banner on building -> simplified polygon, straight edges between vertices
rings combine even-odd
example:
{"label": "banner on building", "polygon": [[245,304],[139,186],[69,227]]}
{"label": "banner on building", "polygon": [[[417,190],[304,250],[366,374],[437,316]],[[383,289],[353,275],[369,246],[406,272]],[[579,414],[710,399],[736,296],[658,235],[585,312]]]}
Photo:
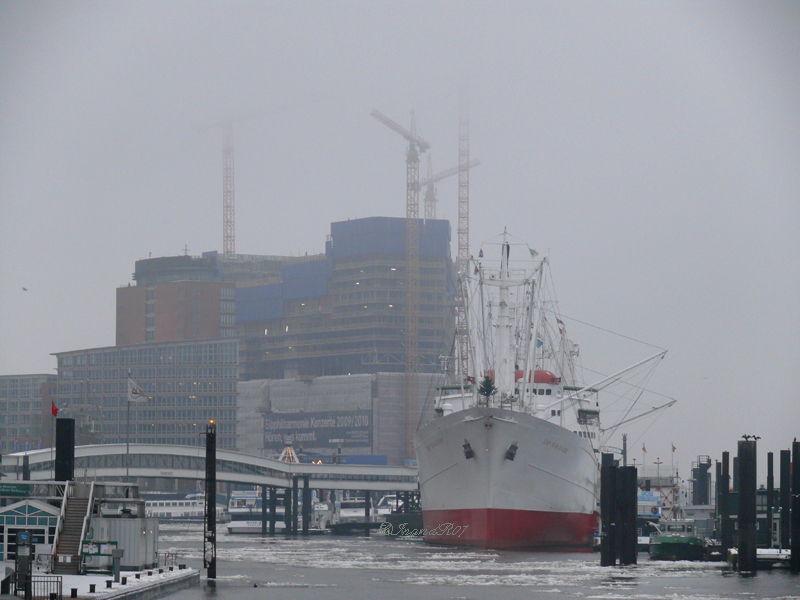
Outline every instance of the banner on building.
{"label": "banner on building", "polygon": [[281,450],[284,446],[286,438],[292,436],[294,448],[337,448],[341,443],[341,447],[370,447],[372,443],[372,410],[357,410],[355,411],[328,411],[312,413],[273,413],[265,415],[265,449]]}

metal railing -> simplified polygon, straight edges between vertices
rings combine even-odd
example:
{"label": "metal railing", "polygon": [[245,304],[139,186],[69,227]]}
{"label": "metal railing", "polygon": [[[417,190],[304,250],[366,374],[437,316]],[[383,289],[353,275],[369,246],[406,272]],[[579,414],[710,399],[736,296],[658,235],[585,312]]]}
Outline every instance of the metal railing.
{"label": "metal railing", "polygon": [[177,553],[173,552],[158,552],[157,555],[157,566],[162,567],[177,566]]}
{"label": "metal railing", "polygon": [[26,597],[26,600],[62,600],[63,594],[63,588],[62,577],[57,575],[37,576],[33,575],[30,579],[31,596],[26,596],[24,587],[19,587],[15,586],[14,595]]}
{"label": "metal railing", "polygon": [[[79,552],[82,552],[84,539],[85,540],[87,531],[91,521],[91,516],[93,508],[95,489],[95,482],[92,482],[90,487],[88,503],[87,504],[87,509],[83,519],[81,534],[78,546]],[[80,571],[81,573],[85,573],[85,568],[82,561]]]}
{"label": "metal railing", "polygon": [[55,554],[57,550],[59,537],[63,527],[68,499],[71,494],[72,488],[69,481],[67,481],[64,486],[64,490],[58,522],[53,542],[53,553]]}

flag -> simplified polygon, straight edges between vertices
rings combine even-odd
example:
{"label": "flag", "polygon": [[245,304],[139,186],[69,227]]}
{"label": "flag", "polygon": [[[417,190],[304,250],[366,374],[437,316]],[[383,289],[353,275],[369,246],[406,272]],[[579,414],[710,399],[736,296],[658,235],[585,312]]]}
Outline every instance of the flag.
{"label": "flag", "polygon": [[674,453],[676,451],[676,447],[674,446],[674,442],[672,445],[672,452]]}
{"label": "flag", "polygon": [[558,325],[559,331],[563,336],[564,330],[564,324],[557,316],[556,321]]}
{"label": "flag", "polygon": [[128,401],[136,403],[142,403],[146,402],[148,398],[144,391],[137,383],[132,380],[132,378],[128,377]]}
{"label": "flag", "polygon": [[59,408],[56,406],[54,401],[51,401],[51,412],[52,416],[57,417]]}
{"label": "flag", "polygon": [[529,249],[531,257],[534,257],[538,255],[538,252],[533,249]]}
{"label": "flag", "polygon": [[647,453],[647,451],[644,443],[643,442],[643,447],[642,449],[643,453]]}
{"label": "flag", "polygon": [[479,251],[479,258],[483,258],[484,254],[483,253],[482,247]]}
{"label": "flag", "polygon": [[537,336],[536,343],[537,348],[541,347],[543,344],[543,340],[540,333],[539,335],[537,332]]}

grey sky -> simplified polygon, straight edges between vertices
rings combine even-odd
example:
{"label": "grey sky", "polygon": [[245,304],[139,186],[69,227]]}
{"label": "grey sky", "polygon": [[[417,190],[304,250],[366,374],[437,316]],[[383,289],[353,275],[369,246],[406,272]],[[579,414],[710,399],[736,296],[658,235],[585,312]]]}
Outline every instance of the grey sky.
{"label": "grey sky", "polygon": [[[471,155],[483,161],[471,177],[471,252],[505,227],[550,256],[563,314],[670,350],[649,387],[680,402],[648,429],[628,429],[637,463],[646,441],[649,461],[669,461],[672,441],[683,472],[699,453],[717,456],[743,434],[760,434],[762,451],[783,449],[799,431],[800,226],[800,8],[796,2],[471,2],[80,2],[3,2],[0,11],[0,374],[54,372],[53,352],[114,344],[115,287],[127,284],[138,258],[222,249],[221,131],[198,132],[195,126],[239,115],[264,113],[237,126],[236,177],[236,251],[256,254],[321,253],[332,220],[405,214],[405,148],[402,139],[368,115],[375,107],[407,127],[411,107],[416,109],[419,133],[430,141],[436,171],[457,164],[458,86],[463,72],[470,77]],[[610,373],[644,355],[572,326],[585,365]],[[439,214],[456,226],[457,181],[454,177],[439,184]]]}

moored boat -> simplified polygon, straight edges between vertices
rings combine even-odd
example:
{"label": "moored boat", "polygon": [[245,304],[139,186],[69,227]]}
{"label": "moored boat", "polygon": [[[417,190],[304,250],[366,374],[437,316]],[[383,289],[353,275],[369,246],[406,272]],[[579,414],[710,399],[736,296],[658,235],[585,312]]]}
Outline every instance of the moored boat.
{"label": "moored boat", "polygon": [[671,533],[669,534],[659,534],[650,538],[649,551],[650,559],[655,560],[669,560],[676,561],[680,560],[699,561],[706,560],[707,555],[704,540],[697,536],[689,534]]}
{"label": "moored boat", "polygon": [[677,561],[681,560],[698,561],[709,560],[708,541],[703,531],[699,530],[692,519],[670,519],[651,526],[657,530],[650,536],[649,547],[650,560],[666,560]]}
{"label": "moored boat", "polygon": [[[201,492],[193,492],[182,498],[174,499],[160,499],[146,500],[145,507],[147,516],[158,518],[163,523],[193,522],[202,523],[204,519],[205,509],[205,494]],[[225,520],[226,516],[224,505],[216,505],[215,510],[218,522]]]}

